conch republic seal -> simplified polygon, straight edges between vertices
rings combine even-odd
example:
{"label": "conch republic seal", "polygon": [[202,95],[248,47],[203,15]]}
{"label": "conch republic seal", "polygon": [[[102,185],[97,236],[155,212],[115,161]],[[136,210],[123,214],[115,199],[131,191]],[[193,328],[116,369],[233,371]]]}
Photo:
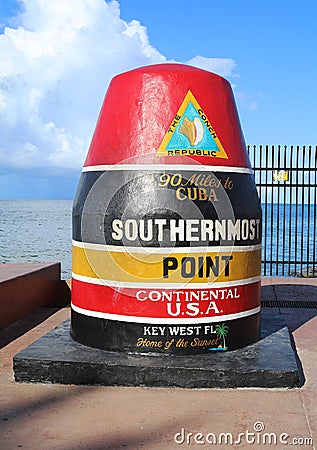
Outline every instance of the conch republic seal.
{"label": "conch republic seal", "polygon": [[82,173],[73,207],[73,258],[71,335],[76,341],[95,348],[136,353],[195,354],[237,349],[256,341],[259,336],[261,254],[261,208],[240,125],[230,84],[223,78],[210,72],[179,64],[160,64],[136,69],[114,77],[106,94]]}

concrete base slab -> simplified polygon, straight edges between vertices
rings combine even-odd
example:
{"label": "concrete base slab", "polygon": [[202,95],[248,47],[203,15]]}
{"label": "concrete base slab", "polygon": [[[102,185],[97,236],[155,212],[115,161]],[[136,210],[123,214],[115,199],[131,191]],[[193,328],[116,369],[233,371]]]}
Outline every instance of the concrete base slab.
{"label": "concrete base slab", "polygon": [[300,377],[288,330],[284,322],[277,316],[262,312],[261,321],[261,340],[245,348],[229,352],[200,355],[168,355],[138,355],[100,350],[87,347],[76,342],[69,336],[70,320],[66,320],[59,326],[22,351],[14,357],[14,368],[15,380],[19,382],[33,382],[84,385],[171,387],[192,388],[224,388],[235,387],[292,388],[300,386]]}

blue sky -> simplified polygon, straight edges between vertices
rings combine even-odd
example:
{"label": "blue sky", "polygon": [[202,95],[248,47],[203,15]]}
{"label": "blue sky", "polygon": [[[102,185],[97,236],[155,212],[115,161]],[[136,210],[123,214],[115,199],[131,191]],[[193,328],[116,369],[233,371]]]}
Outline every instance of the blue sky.
{"label": "blue sky", "polygon": [[214,2],[210,0],[173,2],[168,1],[122,0],[107,2],[103,0],[55,0],[49,3],[39,0],[7,1],[0,2],[0,198],[73,198],[82,166],[109,81],[116,74],[136,67],[157,62],[174,61],[193,64],[225,76],[232,83],[246,142],[250,144],[274,144],[317,145],[316,133],[317,77],[317,39],[316,35],[317,3],[313,0],[300,3],[290,0],[258,2],[247,0]]}

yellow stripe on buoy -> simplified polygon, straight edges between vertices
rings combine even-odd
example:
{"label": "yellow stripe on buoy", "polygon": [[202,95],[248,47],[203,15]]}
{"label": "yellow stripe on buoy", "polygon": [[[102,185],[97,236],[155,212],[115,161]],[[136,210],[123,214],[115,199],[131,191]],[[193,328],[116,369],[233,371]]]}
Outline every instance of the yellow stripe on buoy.
{"label": "yellow stripe on buoy", "polygon": [[261,250],[246,251],[228,252],[221,251],[213,252],[185,252],[179,253],[174,250],[165,254],[152,253],[144,249],[144,253],[127,251],[112,251],[81,248],[73,246],[73,272],[78,275],[93,278],[117,281],[132,282],[175,283],[205,283],[241,280],[256,277],[260,275]]}

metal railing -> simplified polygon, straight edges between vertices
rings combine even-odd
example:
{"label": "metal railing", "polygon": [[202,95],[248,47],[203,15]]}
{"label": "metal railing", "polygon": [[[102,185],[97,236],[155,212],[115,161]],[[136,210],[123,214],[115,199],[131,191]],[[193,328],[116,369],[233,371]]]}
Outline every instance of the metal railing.
{"label": "metal railing", "polygon": [[262,226],[262,274],[268,276],[317,276],[317,146],[261,146],[248,146],[249,157],[254,171],[255,180],[261,201],[263,215]]}

